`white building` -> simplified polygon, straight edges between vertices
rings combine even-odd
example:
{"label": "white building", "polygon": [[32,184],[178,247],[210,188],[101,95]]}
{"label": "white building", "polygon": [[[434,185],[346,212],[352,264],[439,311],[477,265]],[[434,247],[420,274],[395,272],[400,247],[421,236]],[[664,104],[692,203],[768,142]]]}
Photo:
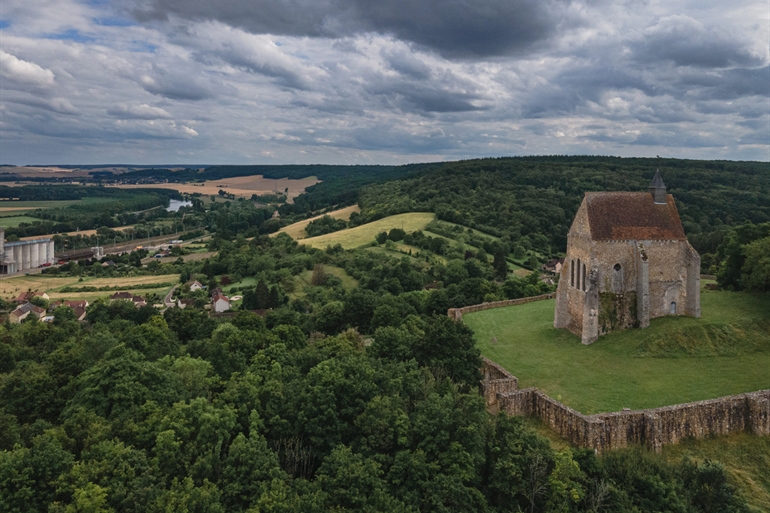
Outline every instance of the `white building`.
{"label": "white building", "polygon": [[14,242],[5,243],[5,237],[4,228],[0,227],[0,274],[10,274],[40,267],[46,265],[50,265],[56,262],[54,254],[54,242],[48,238],[44,238]]}

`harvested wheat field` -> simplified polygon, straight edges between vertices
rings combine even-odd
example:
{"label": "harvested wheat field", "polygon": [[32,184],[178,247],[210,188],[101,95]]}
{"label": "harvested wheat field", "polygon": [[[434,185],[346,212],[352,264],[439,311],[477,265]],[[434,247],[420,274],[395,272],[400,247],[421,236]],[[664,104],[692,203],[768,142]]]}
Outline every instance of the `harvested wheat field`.
{"label": "harvested wheat field", "polygon": [[250,198],[253,194],[262,195],[282,192],[288,188],[288,196],[289,200],[303,193],[307,187],[320,182],[316,177],[309,177],[297,180],[285,178],[277,179],[264,178],[261,174],[195,183],[190,182],[184,183],[137,184],[114,186],[125,189],[142,188],[160,188],[176,190],[182,193],[200,193],[204,195],[217,195],[219,190],[223,190],[236,196]]}
{"label": "harvested wheat field", "polygon": [[296,240],[305,239],[307,236],[305,229],[309,223],[322,217],[327,215],[335,219],[349,220],[352,213],[361,211],[357,204],[352,206],[348,207],[324,214],[295,223],[282,228],[278,233],[286,233]]}
{"label": "harvested wheat field", "polygon": [[[52,300],[59,299],[86,299],[90,301],[100,297],[107,297],[116,291],[104,291],[76,292],[63,293],[59,290],[65,287],[120,287],[120,289],[142,295],[152,292],[157,293],[167,291],[170,287],[168,283],[178,283],[179,274],[135,276],[131,277],[91,278],[86,277],[80,282],[78,277],[61,277],[39,274],[40,275],[20,276],[0,280],[0,295],[5,299],[15,298],[22,292],[39,290],[46,292]],[[133,289],[138,285],[146,285],[149,284],[158,284],[158,288],[146,289]]]}

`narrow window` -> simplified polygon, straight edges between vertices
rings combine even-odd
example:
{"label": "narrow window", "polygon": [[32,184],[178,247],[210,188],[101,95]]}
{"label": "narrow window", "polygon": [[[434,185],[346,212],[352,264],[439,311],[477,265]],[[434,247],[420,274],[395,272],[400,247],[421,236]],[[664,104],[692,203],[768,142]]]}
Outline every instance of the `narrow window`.
{"label": "narrow window", "polygon": [[670,304],[670,315],[676,315],[676,302],[672,301]]}
{"label": "narrow window", "polygon": [[570,282],[570,286],[574,287],[575,285],[575,264],[574,260],[571,260],[570,263],[571,275]]}
{"label": "narrow window", "polygon": [[585,291],[586,289],[586,268],[585,264],[583,264],[582,275],[582,290]]}
{"label": "narrow window", "polygon": [[579,290],[580,289],[581,277],[581,263],[580,259],[577,260],[576,281],[576,286]]}

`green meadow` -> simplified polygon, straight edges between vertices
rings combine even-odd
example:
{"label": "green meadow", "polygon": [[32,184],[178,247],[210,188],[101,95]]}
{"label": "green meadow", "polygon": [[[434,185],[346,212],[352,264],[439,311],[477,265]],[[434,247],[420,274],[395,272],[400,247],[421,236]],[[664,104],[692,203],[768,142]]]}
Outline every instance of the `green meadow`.
{"label": "green meadow", "polygon": [[582,345],[579,338],[566,330],[558,330],[553,327],[554,300],[541,301],[517,306],[488,310],[465,315],[463,321],[474,330],[477,344],[483,355],[500,364],[518,377],[520,388],[536,387],[556,399],[585,414],[620,410],[625,407],[636,409],[657,407],[770,388],[770,295],[704,290],[701,295],[702,317],[697,319],[682,316],[653,319],[649,328],[622,331],[601,336],[597,342],[587,346]]}
{"label": "green meadow", "polygon": [[384,231],[388,232],[394,228],[402,228],[406,233],[424,229],[435,217],[434,213],[415,212],[390,216],[376,221],[355,227],[311,238],[303,239],[300,243],[321,249],[339,244],[345,249],[354,249],[374,242],[376,235]]}

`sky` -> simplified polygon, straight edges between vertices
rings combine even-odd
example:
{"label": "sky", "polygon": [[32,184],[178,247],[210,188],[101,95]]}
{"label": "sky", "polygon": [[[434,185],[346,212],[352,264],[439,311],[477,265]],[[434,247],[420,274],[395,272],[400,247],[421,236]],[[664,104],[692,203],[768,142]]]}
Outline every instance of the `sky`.
{"label": "sky", "polygon": [[0,164],[390,164],[518,155],[603,155],[770,161],[770,0],[575,0],[1,0],[0,5]]}

